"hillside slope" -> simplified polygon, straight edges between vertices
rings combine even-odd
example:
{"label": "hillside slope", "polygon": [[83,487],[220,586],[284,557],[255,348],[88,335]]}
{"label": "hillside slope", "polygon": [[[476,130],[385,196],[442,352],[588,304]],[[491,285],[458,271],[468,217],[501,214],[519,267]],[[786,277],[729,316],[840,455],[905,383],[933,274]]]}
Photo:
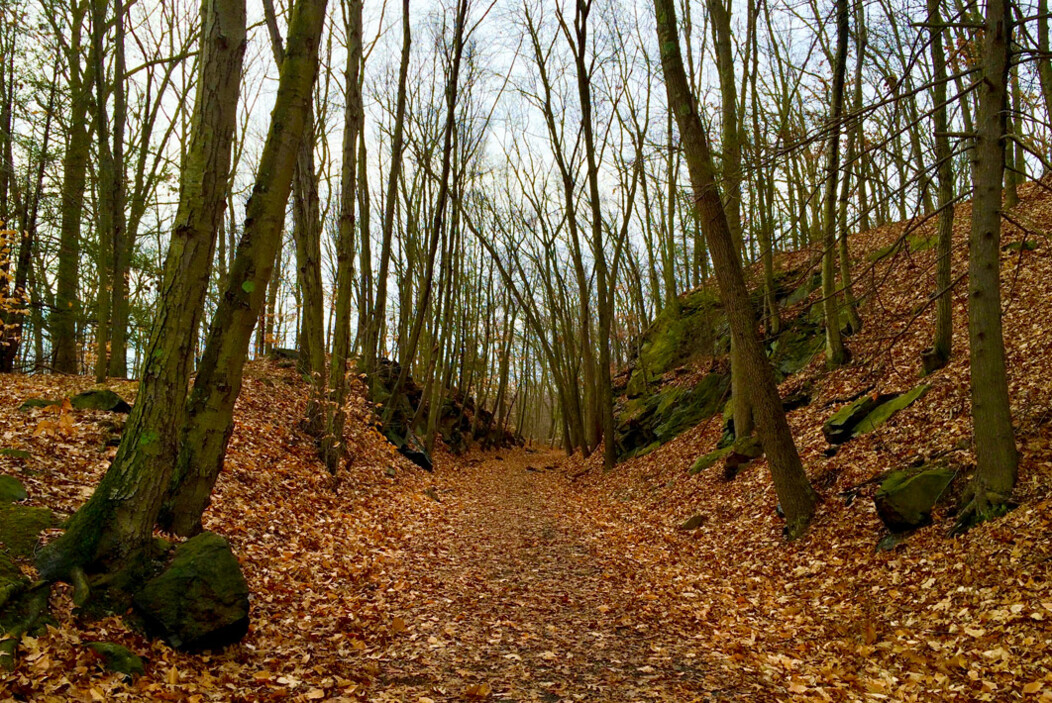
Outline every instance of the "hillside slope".
{"label": "hillside slope", "polygon": [[[847,341],[855,362],[827,373],[821,353],[781,385],[783,399],[806,388],[811,402],[787,414],[808,474],[823,499],[809,535],[786,545],[765,461],[754,461],[730,483],[716,466],[690,476],[695,459],[715,449],[723,432],[721,415],[713,415],[664,444],[603,474],[599,457],[572,461],[568,471],[579,478],[583,500],[632,533],[628,540],[651,545],[661,557],[648,565],[679,616],[696,618],[699,630],[728,661],[816,700],[1016,700],[1031,692],[1052,700],[1052,644],[1047,636],[1052,610],[1052,336],[1052,195],[1040,184],[1029,185],[1012,217],[1030,231],[1006,224],[1002,255],[1004,328],[1013,416],[1021,455],[1017,510],[954,540],[946,537],[955,497],[973,470],[967,341],[967,286],[954,288],[954,357],[947,367],[922,379],[920,353],[930,342],[934,310],[925,304],[934,287],[934,251],[922,243],[935,232],[931,222],[910,235],[902,222],[856,236],[851,240],[864,329]],[[885,532],[871,499],[883,474],[934,460],[952,468],[957,477],[936,508],[931,526],[918,530],[890,552],[873,549]],[[832,448],[822,433],[823,422],[859,395],[906,391],[923,382],[931,386],[928,393],[873,431]],[[957,207],[953,275],[966,270],[970,205]],[[664,384],[689,384],[719,363],[703,356],[664,374]],[[779,263],[783,268],[802,268],[816,252],[794,252]],[[676,528],[696,514],[702,526],[686,533]],[[687,590],[708,594],[686,603],[675,596]],[[915,243],[893,246],[907,235]]]}

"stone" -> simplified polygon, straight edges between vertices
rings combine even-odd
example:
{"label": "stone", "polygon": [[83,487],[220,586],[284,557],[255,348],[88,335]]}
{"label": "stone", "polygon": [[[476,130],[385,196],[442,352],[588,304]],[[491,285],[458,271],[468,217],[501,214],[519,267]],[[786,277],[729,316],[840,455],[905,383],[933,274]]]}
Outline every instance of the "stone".
{"label": "stone", "polygon": [[55,524],[54,517],[50,509],[14,504],[7,504],[0,502],[0,548],[4,549],[10,556],[28,558],[33,554],[41,532]]}
{"label": "stone", "polygon": [[692,531],[702,526],[706,521],[706,517],[699,514],[691,517],[678,526],[678,529],[684,531]]}
{"label": "stone", "polygon": [[21,482],[12,477],[4,475],[0,475],[0,503],[9,503],[23,501],[28,497],[27,493]]}
{"label": "stone", "polygon": [[385,475],[391,478],[396,478],[396,469],[392,466],[388,466],[385,470]]}
{"label": "stone", "polygon": [[891,552],[906,540],[906,536],[901,533],[889,533],[880,539],[875,548],[875,552]]}
{"label": "stone", "polygon": [[41,408],[59,405],[61,405],[61,401],[45,399],[43,398],[30,398],[25,401],[19,406],[19,410],[24,411],[35,408]]}
{"label": "stone", "polygon": [[216,649],[238,641],[247,633],[249,622],[248,587],[238,562],[228,542],[221,536],[208,532],[204,532],[177,546],[169,564],[156,576],[148,581],[132,598],[136,611],[143,619],[147,631],[161,637],[174,648],[189,650]]}
{"label": "stone", "polygon": [[731,447],[724,447],[699,457],[690,468],[687,472],[691,475],[695,475],[704,471],[714,465],[731,451]]}
{"label": "stone", "polygon": [[398,451],[405,457],[418,466],[429,472],[433,470],[433,462],[431,457],[424,445],[416,435],[411,431],[407,433],[405,441],[398,446]]}
{"label": "stone", "polygon": [[954,479],[956,472],[946,467],[934,467],[917,472],[895,471],[884,480],[874,496],[874,502],[878,515],[891,532],[896,533],[907,532],[930,522],[931,511]]}
{"label": "stone", "polygon": [[763,455],[764,451],[760,439],[756,436],[748,436],[735,441],[725,459],[725,473],[734,472],[726,476],[728,480],[734,477],[742,467]]}
{"label": "stone", "polygon": [[118,644],[109,642],[86,642],[85,646],[96,653],[102,659],[104,668],[110,672],[124,674],[125,678],[129,680],[134,677],[145,673],[145,667],[142,659],[128,648]]}
{"label": "stone", "polygon": [[112,390],[106,389],[95,389],[80,393],[71,397],[70,401],[73,408],[80,410],[95,410],[128,414],[131,410],[131,406]]}
{"label": "stone", "polygon": [[847,441],[854,436],[855,427],[877,407],[896,396],[892,395],[865,394],[841,408],[823,424],[822,433],[829,444],[839,444]]}
{"label": "stone", "polygon": [[855,427],[853,431],[853,436],[857,436],[874,430],[880,426],[896,413],[909,406],[928,392],[930,386],[921,384],[907,392],[897,396],[881,404],[865,416]]}

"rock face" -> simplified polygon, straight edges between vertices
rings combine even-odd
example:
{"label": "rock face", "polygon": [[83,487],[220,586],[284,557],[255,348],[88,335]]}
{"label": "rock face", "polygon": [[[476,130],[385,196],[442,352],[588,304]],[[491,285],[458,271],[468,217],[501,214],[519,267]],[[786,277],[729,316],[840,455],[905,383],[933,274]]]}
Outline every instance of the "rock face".
{"label": "rock face", "polygon": [[930,519],[932,509],[954,478],[956,473],[951,469],[944,467],[933,467],[914,473],[898,470],[887,477],[874,496],[874,503],[879,516],[891,532],[898,533],[914,529],[927,523]]}
{"label": "rock face", "polygon": [[0,503],[8,503],[21,501],[27,499],[27,494],[23,486],[18,480],[6,475],[0,475]]}
{"label": "rock face", "polygon": [[729,375],[714,372],[707,375],[694,387],[668,387],[657,393],[627,401],[618,414],[615,434],[619,460],[640,455],[670,440],[717,411],[727,392],[729,385]]}
{"label": "rock face", "polygon": [[149,631],[161,637],[175,648],[194,650],[219,648],[238,641],[246,634],[249,623],[248,588],[238,562],[226,540],[215,533],[205,532],[176,547],[171,561],[160,574],[146,583],[133,599],[136,610],[143,618]]}
{"label": "rock face", "polygon": [[688,472],[691,476],[702,472],[714,465],[731,451],[731,447],[720,448],[699,457],[690,468]]}
{"label": "rock face", "polygon": [[855,428],[872,410],[882,403],[894,397],[889,395],[866,394],[840,409],[824,423],[822,429],[825,439],[831,444],[839,444],[847,441],[853,437]]}
{"label": "rock face", "polygon": [[129,413],[132,407],[113,391],[106,389],[96,389],[80,393],[71,397],[70,401],[73,408],[81,410],[95,410],[122,413]]}

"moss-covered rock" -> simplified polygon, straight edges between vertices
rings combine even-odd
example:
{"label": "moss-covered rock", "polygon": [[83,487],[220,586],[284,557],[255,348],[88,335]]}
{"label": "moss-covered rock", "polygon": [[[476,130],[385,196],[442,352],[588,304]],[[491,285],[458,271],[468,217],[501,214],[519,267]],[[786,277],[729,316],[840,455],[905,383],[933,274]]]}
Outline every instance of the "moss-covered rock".
{"label": "moss-covered rock", "polygon": [[24,460],[31,458],[31,453],[25,450],[13,448],[0,448],[0,457],[3,457],[11,459]]}
{"label": "moss-covered rock", "polygon": [[50,509],[33,507],[17,504],[8,504],[0,503],[0,547],[13,557],[28,557],[32,555],[42,531],[55,525],[54,517]]}
{"label": "moss-covered rock", "polygon": [[856,426],[877,407],[896,396],[885,394],[866,394],[841,408],[828,419],[823,425],[823,434],[829,444],[837,444],[845,442],[853,437]]}
{"label": "moss-covered rock", "polygon": [[724,464],[724,479],[729,480],[734,479],[746,465],[764,454],[762,444],[757,436],[748,436],[736,440],[727,454]]}
{"label": "moss-covered rock", "polygon": [[874,496],[874,502],[878,514],[891,532],[904,532],[926,524],[930,519],[932,509],[946,490],[955,477],[955,471],[946,467],[923,468],[918,472],[896,471],[889,475],[883,482]]}
{"label": "moss-covered rock", "polygon": [[731,447],[720,448],[699,457],[692,465],[688,471],[691,476],[702,472],[714,465],[723,458],[731,451]]}
{"label": "moss-covered rock", "polygon": [[176,547],[171,561],[161,573],[149,581],[134,595],[133,602],[137,612],[143,618],[148,631],[161,637],[175,648],[194,650],[219,648],[238,641],[246,634],[249,624],[248,587],[236,558],[226,540],[215,533],[205,532]]}
{"label": "moss-covered rock", "polygon": [[628,382],[627,391],[628,397],[638,397],[646,392],[647,387],[667,371],[685,363],[694,357],[713,354],[719,332],[720,313],[718,296],[710,289],[699,289],[680,297],[678,316],[668,306],[660,313],[643,336],[635,368]]}
{"label": "moss-covered rock", "polygon": [[1038,248],[1038,241],[1035,239],[1027,238],[1027,239],[1011,242],[1003,246],[1002,250],[1010,252],[1033,251]]}
{"label": "moss-covered rock", "polygon": [[677,529],[684,531],[692,531],[702,526],[706,521],[706,516],[698,514],[689,518],[679,525]]}
{"label": "moss-covered rock", "polygon": [[15,563],[6,553],[0,550],[0,613],[4,610],[5,605],[11,601],[23,591],[29,582]]}
{"label": "moss-covered rock", "polygon": [[25,489],[21,482],[12,477],[4,475],[0,475],[0,503],[6,503],[22,501],[28,497]]}
{"label": "moss-covered rock", "polygon": [[104,668],[110,672],[123,674],[128,679],[145,673],[145,667],[142,659],[128,648],[121,645],[109,642],[88,642],[84,645],[101,657]]}
{"label": "moss-covered rock", "polygon": [[19,410],[24,411],[36,408],[43,408],[57,405],[61,405],[61,401],[41,398],[29,398],[22,403],[19,407]]}
{"label": "moss-covered rock", "polygon": [[80,393],[71,397],[70,401],[73,408],[80,410],[93,410],[123,413],[131,412],[131,406],[113,391],[108,389],[95,389]]}
{"label": "moss-covered rock", "polygon": [[729,386],[729,376],[712,372],[706,376],[694,388],[669,387],[647,397],[629,400],[618,413],[616,435],[619,459],[641,455],[643,449],[651,449],[668,441],[717,412]]}
{"label": "moss-covered rock", "polygon": [[860,421],[854,429],[853,436],[857,436],[874,430],[880,426],[896,413],[912,404],[926,393],[931,388],[927,384],[921,384],[907,392],[897,396],[877,406]]}

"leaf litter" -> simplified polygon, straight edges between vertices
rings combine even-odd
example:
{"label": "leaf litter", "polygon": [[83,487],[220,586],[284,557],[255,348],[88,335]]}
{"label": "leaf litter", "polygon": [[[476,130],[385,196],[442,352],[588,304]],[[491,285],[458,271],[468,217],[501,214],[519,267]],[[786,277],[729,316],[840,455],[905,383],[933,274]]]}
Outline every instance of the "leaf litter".
{"label": "leaf litter", "polygon": [[[425,474],[402,458],[379,434],[357,378],[349,400],[348,464],[334,480],[315,459],[313,443],[294,426],[307,404],[307,388],[293,371],[264,361],[249,364],[226,466],[204,524],[232,541],[252,590],[252,629],[242,642],[219,653],[186,654],[140,636],[115,617],[91,621],[74,613],[68,586],[57,586],[51,598],[56,624],[38,637],[23,637],[16,671],[0,673],[0,700],[67,701],[543,701],[1052,701],[1052,383],[1052,251],[1046,237],[1036,250],[1003,253],[1005,333],[1013,411],[1021,454],[1018,509],[957,539],[946,538],[946,508],[890,553],[873,550],[883,530],[869,499],[882,473],[937,457],[957,469],[961,483],[972,469],[965,288],[954,289],[955,353],[950,365],[927,379],[933,390],[876,431],[852,440],[828,458],[820,424],[846,400],[859,392],[907,390],[920,380],[919,355],[930,339],[933,311],[916,312],[934,283],[934,251],[899,252],[859,275],[865,329],[848,341],[857,363],[827,374],[820,359],[782,385],[783,395],[810,386],[813,402],[788,415],[806,468],[823,499],[810,532],[797,542],[784,543],[773,490],[761,458],[729,483],[714,469],[690,477],[686,469],[718,440],[719,423],[706,421],[653,452],[604,474],[598,454],[587,460],[538,448],[454,456],[439,448],[434,474]],[[56,376],[0,377],[0,446],[29,452],[29,458],[0,456],[0,471],[24,482],[34,504],[68,515],[88,497],[112,457],[121,416],[64,408],[17,411],[27,397],[61,398],[93,386],[88,378]],[[122,643],[146,659],[146,674],[129,683],[105,672],[83,642],[100,640]],[[1052,197],[1030,185],[1018,213],[1035,232],[1052,230]],[[858,260],[904,235],[901,223],[861,234],[851,241]],[[964,270],[968,209],[958,207],[954,269]],[[109,386],[132,401],[136,384],[115,382]],[[783,266],[807,261],[814,251],[788,255]],[[691,515],[705,516],[694,530],[677,529]],[[1017,226],[1006,226],[1005,243],[1024,238]]]}

